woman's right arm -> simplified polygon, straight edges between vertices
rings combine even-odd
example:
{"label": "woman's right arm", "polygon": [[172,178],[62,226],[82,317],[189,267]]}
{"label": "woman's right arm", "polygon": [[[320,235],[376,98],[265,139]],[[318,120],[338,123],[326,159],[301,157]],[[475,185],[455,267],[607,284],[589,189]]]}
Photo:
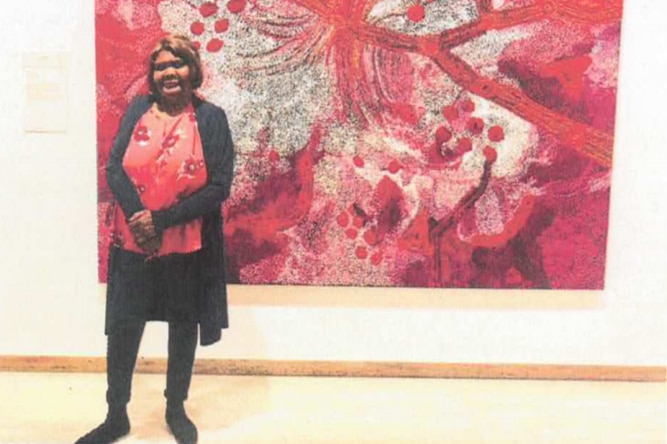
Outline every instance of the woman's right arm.
{"label": "woman's right arm", "polygon": [[127,219],[137,212],[144,209],[138,193],[134,185],[126,173],[122,165],[123,159],[133,133],[135,125],[143,113],[139,97],[131,103],[121,121],[119,129],[112,146],[109,159],[106,166],[107,182],[116,200],[121,207]]}

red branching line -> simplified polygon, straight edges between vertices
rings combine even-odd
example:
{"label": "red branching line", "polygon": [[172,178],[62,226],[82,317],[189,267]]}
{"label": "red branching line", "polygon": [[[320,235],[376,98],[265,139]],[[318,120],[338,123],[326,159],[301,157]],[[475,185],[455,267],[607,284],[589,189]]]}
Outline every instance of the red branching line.
{"label": "red branching line", "polygon": [[487,11],[481,14],[479,20],[466,24],[454,29],[445,31],[440,36],[440,42],[441,48],[453,48],[482,35],[491,30],[498,30],[546,19],[560,19],[582,23],[602,23],[620,20],[622,12],[622,8],[616,4],[611,4],[602,9],[597,8],[583,9],[575,9],[570,6],[560,5],[558,1],[550,0],[543,0],[542,2],[530,5],[507,10],[495,11]]}
{"label": "red branching line", "polygon": [[468,23],[453,29],[442,32],[440,36],[440,44],[441,48],[453,48],[482,35],[491,30],[498,30],[512,27],[527,23],[541,20],[549,17],[544,8],[538,4],[534,4],[509,10],[497,11],[488,11],[480,16],[480,18],[476,21]]}
{"label": "red branching line", "polygon": [[325,0],[321,1],[317,0],[296,0],[295,3],[317,14],[322,18],[331,17],[334,6]]}
{"label": "red branching line", "polygon": [[466,63],[461,59],[448,52],[443,51],[432,58],[436,64],[447,73],[457,83],[464,88],[477,95],[500,105],[517,115],[547,131],[561,140],[605,167],[610,167],[612,159],[613,135],[596,129],[585,124],[569,118],[537,103],[531,99],[520,89],[485,78],[479,75]]}
{"label": "red branching line", "polygon": [[486,99],[501,105],[526,120],[538,126],[603,166],[610,167],[612,159],[613,136],[562,115],[535,102],[519,89],[479,75],[463,60],[451,54],[450,49],[482,35],[491,30],[498,30],[546,19],[559,19],[589,23],[602,23],[620,20],[622,9],[621,2],[612,1],[604,8],[582,7],[575,9],[564,0],[542,0],[532,5],[505,10],[492,11],[488,2],[479,0],[480,18],[474,22],[430,36],[410,36],[369,24],[361,20],[350,21],[318,0],[293,0],[298,4],[320,15],[321,19],[334,27],[347,29],[355,38],[364,43],[393,50],[399,50],[418,53],[430,58],[460,86]]}

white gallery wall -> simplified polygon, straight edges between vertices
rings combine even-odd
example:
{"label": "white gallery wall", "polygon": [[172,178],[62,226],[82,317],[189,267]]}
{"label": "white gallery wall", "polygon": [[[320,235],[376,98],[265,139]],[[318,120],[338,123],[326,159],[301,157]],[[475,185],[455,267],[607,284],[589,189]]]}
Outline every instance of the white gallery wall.
{"label": "white gallery wall", "polygon": [[[537,291],[532,292],[425,290],[230,286],[231,328],[223,334],[223,342],[199,350],[199,357],[223,358],[486,363],[608,364],[613,365],[666,365],[667,359],[667,116],[665,112],[667,67],[663,19],[667,14],[667,3],[653,0],[626,0],[624,16],[606,289],[599,292]],[[0,355],[101,356],[105,354],[103,286],[97,284],[94,0],[29,1],[13,1],[3,7],[0,32],[3,59],[0,80]],[[36,91],[33,69],[45,60],[56,66],[62,94],[55,98],[63,104],[40,124],[61,126],[62,133],[24,132],[39,116],[30,115],[36,94],[58,94],[53,91]],[[140,354],[147,356],[166,356],[166,328],[160,324],[149,325]]]}

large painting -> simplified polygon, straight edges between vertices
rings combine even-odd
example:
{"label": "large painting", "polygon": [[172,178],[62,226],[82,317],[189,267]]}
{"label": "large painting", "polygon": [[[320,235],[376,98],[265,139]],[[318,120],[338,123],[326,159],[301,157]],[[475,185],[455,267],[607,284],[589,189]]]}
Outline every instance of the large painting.
{"label": "large painting", "polygon": [[100,247],[100,279],[105,279],[113,200],[104,176],[104,165],[122,113],[133,96],[146,91],[147,58],[158,38],[167,33],[185,34],[198,43],[205,68],[205,81],[199,94],[227,110],[237,152],[233,193],[223,207],[228,280],[233,283],[421,287],[601,289],[604,280],[622,0],[236,0],[209,2],[190,0],[96,0],[96,30]]}

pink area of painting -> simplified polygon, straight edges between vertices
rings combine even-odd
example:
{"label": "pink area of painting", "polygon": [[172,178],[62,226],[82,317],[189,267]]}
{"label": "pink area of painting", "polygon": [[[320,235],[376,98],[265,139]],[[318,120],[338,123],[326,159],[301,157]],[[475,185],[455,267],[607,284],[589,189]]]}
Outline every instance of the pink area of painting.
{"label": "pink area of painting", "polygon": [[121,116],[133,96],[146,91],[147,57],[157,39],[169,29],[195,38],[209,79],[200,94],[227,109],[237,148],[237,178],[223,210],[228,281],[237,283],[482,288],[603,288],[604,278],[621,12],[621,0],[518,0],[470,2],[475,10],[469,23],[450,22],[461,15],[453,2],[376,3],[365,0],[268,0],[232,0],[209,2],[130,0],[123,2],[96,1],[100,279],[106,279],[106,257],[110,228],[107,215],[114,203],[104,176],[104,165]]}

